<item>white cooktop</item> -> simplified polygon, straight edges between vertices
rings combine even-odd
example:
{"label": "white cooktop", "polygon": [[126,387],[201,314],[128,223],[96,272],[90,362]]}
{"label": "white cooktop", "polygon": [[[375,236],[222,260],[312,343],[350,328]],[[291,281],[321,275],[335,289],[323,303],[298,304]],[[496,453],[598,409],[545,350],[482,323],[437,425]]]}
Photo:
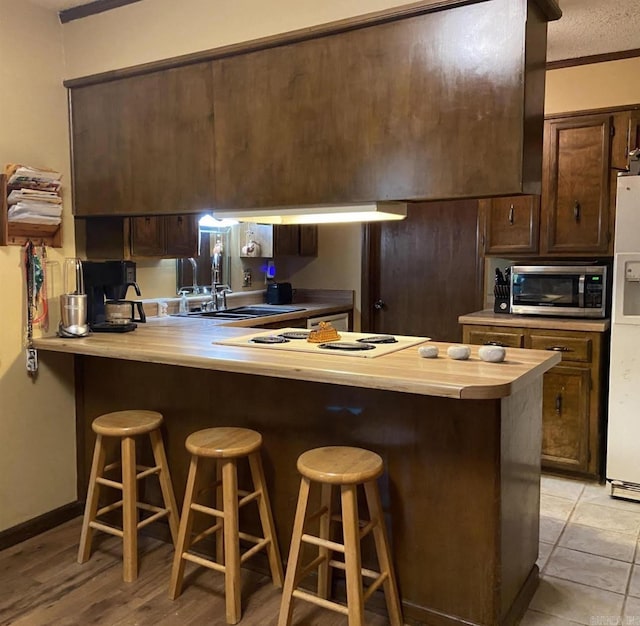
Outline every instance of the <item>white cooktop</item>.
{"label": "white cooktop", "polygon": [[[290,333],[306,337],[309,331],[301,328],[282,328],[256,332],[238,337],[216,341],[217,344],[265,349],[272,350],[320,353],[335,356],[352,356],[364,358],[373,358],[412,346],[418,345],[431,339],[427,337],[422,337],[395,335],[388,335],[339,331],[340,340],[323,344],[307,342],[305,338],[291,338],[282,343],[258,343],[252,340],[259,338],[279,338]],[[389,338],[394,337],[396,342],[386,343],[368,343],[357,340],[376,338]],[[372,347],[362,350],[351,349],[362,345]],[[347,349],[336,349],[341,344],[346,344]],[[323,349],[322,345],[328,345],[333,347]]]}

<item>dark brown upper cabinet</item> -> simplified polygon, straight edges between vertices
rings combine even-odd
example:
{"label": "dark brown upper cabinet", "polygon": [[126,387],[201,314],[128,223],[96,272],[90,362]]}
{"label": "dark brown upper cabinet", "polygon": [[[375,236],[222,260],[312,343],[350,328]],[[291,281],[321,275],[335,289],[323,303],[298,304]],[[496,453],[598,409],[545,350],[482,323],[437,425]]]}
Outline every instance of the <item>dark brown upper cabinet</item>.
{"label": "dark brown upper cabinet", "polygon": [[531,254],[538,254],[540,210],[540,196],[518,196],[482,200],[479,202],[481,218],[483,222],[483,247],[485,255],[502,255],[508,258],[510,255]]}
{"label": "dark brown upper cabinet", "polygon": [[106,82],[73,88],[70,95],[73,151],[74,212],[78,216],[143,215],[195,212],[214,207],[213,118],[212,71],[210,63],[199,63]]}
{"label": "dark brown upper cabinet", "polygon": [[492,0],[441,9],[346,31],[214,60],[216,203],[219,208],[230,209],[386,200],[455,198],[540,193],[546,27],[546,19],[535,2],[523,0]]}
{"label": "dark brown upper cabinet", "polygon": [[318,234],[316,225],[275,225],[273,232],[273,253],[277,256],[317,256],[318,252]]}
{"label": "dark brown upper cabinet", "polygon": [[610,194],[613,118],[611,114],[601,114],[552,119],[545,123],[545,148],[544,163],[547,173],[544,179],[542,200],[541,255],[581,255],[585,254],[607,255],[612,253],[611,219],[612,215]]}

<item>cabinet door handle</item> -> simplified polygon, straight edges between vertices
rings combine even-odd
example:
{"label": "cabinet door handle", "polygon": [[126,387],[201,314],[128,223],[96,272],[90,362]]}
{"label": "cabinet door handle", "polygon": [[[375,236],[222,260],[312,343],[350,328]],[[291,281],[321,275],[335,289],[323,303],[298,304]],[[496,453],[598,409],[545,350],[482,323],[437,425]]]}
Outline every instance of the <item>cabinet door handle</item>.
{"label": "cabinet door handle", "polygon": [[559,415],[562,413],[562,395],[560,392],[556,397],[555,406],[556,414]]}
{"label": "cabinet door handle", "polygon": [[375,310],[381,310],[384,308],[385,304],[383,300],[379,299],[380,300],[375,301],[373,306]]}
{"label": "cabinet door handle", "polygon": [[564,352],[570,352],[573,350],[572,349],[566,346],[556,345],[558,346],[550,346],[546,348],[545,349],[549,351]]}
{"label": "cabinet door handle", "polygon": [[514,206],[512,203],[510,206],[508,219],[511,226],[512,225],[514,224]]}
{"label": "cabinet door handle", "polygon": [[503,347],[507,347],[507,345],[498,341],[487,341],[483,344],[486,345],[496,346]]}
{"label": "cabinet door handle", "polygon": [[573,211],[575,223],[579,223],[581,219],[581,207],[580,203],[576,200],[574,203]]}

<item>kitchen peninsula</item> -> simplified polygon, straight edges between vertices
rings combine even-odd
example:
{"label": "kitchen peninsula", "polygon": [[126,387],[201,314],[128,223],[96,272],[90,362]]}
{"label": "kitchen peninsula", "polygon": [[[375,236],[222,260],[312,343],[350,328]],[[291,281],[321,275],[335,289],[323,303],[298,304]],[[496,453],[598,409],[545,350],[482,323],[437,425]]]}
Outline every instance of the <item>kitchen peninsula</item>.
{"label": "kitchen peninsula", "polygon": [[[299,478],[295,469],[298,454],[321,445],[360,445],[381,454],[387,467],[380,483],[406,621],[434,624],[513,624],[523,613],[537,585],[542,375],[559,361],[559,355],[535,350],[508,349],[505,363],[493,364],[480,361],[475,346],[468,361],[454,361],[445,356],[447,344],[439,344],[440,358],[421,359],[415,346],[374,358],[276,351],[213,342],[246,335],[256,330],[215,324],[208,320],[162,317],[123,335],[98,334],[82,339],[43,338],[35,342],[45,362],[48,350],[76,355],[79,494],[84,494],[93,443],[91,421],[101,413],[133,407],[159,410],[165,415],[165,441],[177,498],[181,501],[189,462],[183,443],[189,433],[209,425],[235,425],[253,428],[263,433],[265,466],[281,546],[289,546]],[[364,550],[365,567],[374,566],[369,550]]]}

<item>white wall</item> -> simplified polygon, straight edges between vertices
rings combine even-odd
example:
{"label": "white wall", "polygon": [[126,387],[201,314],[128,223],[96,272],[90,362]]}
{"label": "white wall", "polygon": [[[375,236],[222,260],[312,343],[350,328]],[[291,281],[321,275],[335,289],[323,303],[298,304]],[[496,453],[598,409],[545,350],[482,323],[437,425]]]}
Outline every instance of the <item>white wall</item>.
{"label": "white wall", "polygon": [[[0,466],[0,531],[76,500],[75,421],[72,357],[49,356],[42,361],[38,377],[34,382],[27,376],[24,357],[25,297],[21,249],[15,246],[0,247]],[[64,75],[61,27],[54,13],[34,6],[24,0],[0,0],[0,167],[9,162],[49,167],[61,171],[64,176],[64,249],[48,249],[52,281],[59,287],[61,262],[64,256],[73,254],[73,232],[70,209],[69,158],[66,94],[61,82]],[[52,302],[50,329],[54,329],[59,319],[57,302]]]}

